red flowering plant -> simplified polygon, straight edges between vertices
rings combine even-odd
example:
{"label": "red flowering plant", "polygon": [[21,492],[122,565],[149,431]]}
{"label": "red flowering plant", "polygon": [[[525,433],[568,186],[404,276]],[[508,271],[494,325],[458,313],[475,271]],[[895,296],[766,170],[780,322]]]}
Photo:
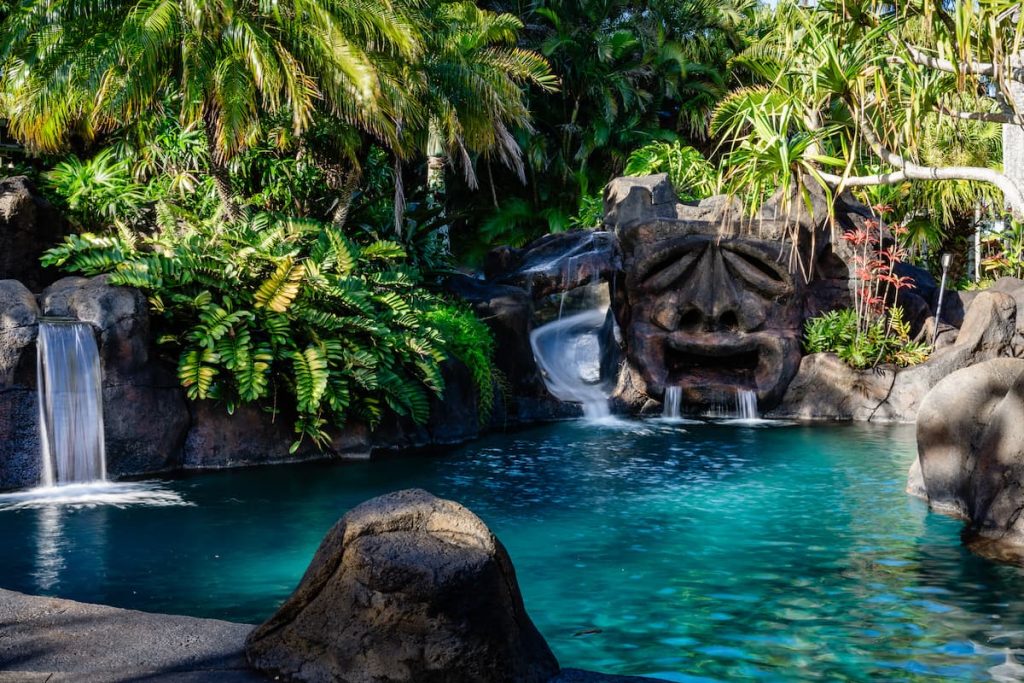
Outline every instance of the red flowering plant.
{"label": "red flowering plant", "polygon": [[808,352],[833,351],[853,367],[864,368],[887,362],[903,366],[920,362],[926,358],[929,350],[925,344],[910,340],[910,325],[903,319],[903,309],[898,305],[900,292],[915,287],[913,279],[897,274],[899,264],[905,260],[907,252],[899,243],[908,230],[901,225],[890,225],[887,232],[883,217],[892,210],[883,204],[871,207],[878,218],[865,220],[861,227],[845,232],[841,238],[853,248],[854,306],[851,310],[831,312],[808,321],[805,331],[805,346]]}

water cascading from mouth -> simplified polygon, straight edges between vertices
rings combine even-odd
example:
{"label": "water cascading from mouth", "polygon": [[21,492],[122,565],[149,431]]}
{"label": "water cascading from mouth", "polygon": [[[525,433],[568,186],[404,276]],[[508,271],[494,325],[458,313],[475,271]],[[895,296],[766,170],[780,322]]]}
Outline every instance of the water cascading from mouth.
{"label": "water cascading from mouth", "polygon": [[681,387],[677,386],[667,386],[665,390],[663,408],[663,418],[671,420],[678,420],[681,416]]}
{"label": "water cascading from mouth", "polygon": [[750,390],[738,389],[736,399],[736,411],[738,419],[743,420],[757,420],[759,417],[756,393]]}
{"label": "water cascading from mouth", "polygon": [[102,403],[102,378],[98,351],[91,326],[76,320],[40,320],[37,343],[37,370],[40,440],[42,455],[42,486],[49,487],[106,480]]}
{"label": "water cascading from mouth", "polygon": [[760,419],[756,394],[753,390],[736,388],[732,405],[718,404],[706,412],[704,416],[738,422],[754,422]]}
{"label": "water cascading from mouth", "polygon": [[600,334],[607,317],[607,309],[595,309],[564,317],[541,326],[531,332],[530,341],[533,352],[548,391],[560,400],[582,404],[585,418],[596,420],[610,416],[607,396],[600,386],[601,347]]}

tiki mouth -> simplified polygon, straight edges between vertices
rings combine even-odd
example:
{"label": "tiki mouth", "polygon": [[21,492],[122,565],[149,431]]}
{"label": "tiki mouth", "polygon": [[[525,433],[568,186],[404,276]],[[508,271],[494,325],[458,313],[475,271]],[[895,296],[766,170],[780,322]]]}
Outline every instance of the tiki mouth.
{"label": "tiki mouth", "polygon": [[668,385],[688,387],[692,390],[721,393],[737,389],[757,390],[759,382],[771,369],[767,358],[772,355],[761,335],[729,334],[713,333],[694,335],[677,332],[666,336],[664,352]]}

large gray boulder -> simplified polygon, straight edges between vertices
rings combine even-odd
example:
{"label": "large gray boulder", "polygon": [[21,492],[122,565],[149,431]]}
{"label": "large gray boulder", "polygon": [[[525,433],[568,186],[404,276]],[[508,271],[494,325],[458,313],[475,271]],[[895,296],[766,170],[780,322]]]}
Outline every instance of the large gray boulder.
{"label": "large gray boulder", "polygon": [[0,279],[15,279],[24,283],[32,290],[37,292],[57,276],[41,266],[39,260],[45,250],[56,245],[69,231],[69,226],[60,213],[41,196],[25,175],[0,179]]}
{"label": "large gray boulder", "polygon": [[986,555],[1019,562],[1024,560],[1024,434],[1024,359],[999,358],[957,371],[936,384],[923,400],[917,420],[918,464],[911,471],[907,489],[914,493],[924,493],[932,508],[964,518],[968,524],[963,537],[970,547]]}
{"label": "large gray boulder", "polygon": [[272,618],[252,632],[246,646],[249,662],[259,670],[292,680],[349,683],[407,682],[411,683],[546,682],[559,672],[557,661],[526,613],[508,553],[482,521],[466,508],[420,490],[408,490],[377,497],[351,510],[327,534],[295,592]]}

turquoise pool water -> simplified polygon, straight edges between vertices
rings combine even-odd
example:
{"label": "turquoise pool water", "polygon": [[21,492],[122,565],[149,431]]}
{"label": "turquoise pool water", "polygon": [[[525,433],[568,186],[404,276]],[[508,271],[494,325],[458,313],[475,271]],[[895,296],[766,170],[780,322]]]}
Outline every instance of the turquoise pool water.
{"label": "turquoise pool water", "polygon": [[924,504],[903,494],[906,471],[914,453],[913,428],[857,425],[758,428],[645,423],[614,427],[566,423],[488,438],[439,456],[418,455],[365,463],[303,465],[201,474],[164,483],[189,506],[47,508],[0,511],[0,587],[141,609],[255,622],[267,617],[293,588],[326,530],[349,508],[367,498],[393,489],[417,486],[464,503],[480,515],[505,543],[514,560],[529,612],[564,665],[635,674],[661,674],[679,681],[732,680],[1011,680],[1024,674],[1014,652],[1024,646],[1024,571],[975,558],[959,546],[959,522],[928,512]]}

